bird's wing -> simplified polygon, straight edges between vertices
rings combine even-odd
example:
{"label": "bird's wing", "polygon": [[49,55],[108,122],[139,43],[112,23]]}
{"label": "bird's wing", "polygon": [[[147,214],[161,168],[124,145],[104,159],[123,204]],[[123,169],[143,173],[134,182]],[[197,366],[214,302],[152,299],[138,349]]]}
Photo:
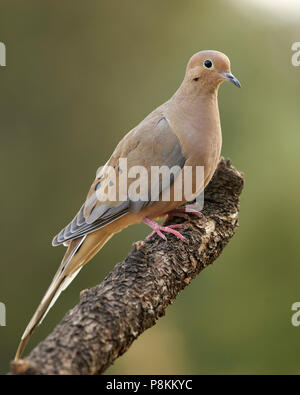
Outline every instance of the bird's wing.
{"label": "bird's wing", "polygon": [[[171,128],[167,119],[162,115],[156,119],[151,120],[143,124],[134,129],[125,136],[118,145],[106,165],[99,169],[95,179],[91,186],[85,202],[75,217],[53,240],[52,244],[55,246],[69,241],[85,235],[99,229],[124,215],[130,212],[138,212],[144,207],[152,203],[150,193],[148,193],[149,199],[135,201],[128,197],[128,191],[135,179],[127,177],[125,172],[134,166],[143,166],[146,170],[149,178],[151,171],[151,166],[166,166],[169,168],[176,166],[180,169],[183,167],[186,160],[182,152],[180,142],[178,138]],[[169,185],[159,185],[159,194],[174,181],[176,174],[170,180]],[[121,188],[125,193],[125,197],[120,201]],[[127,169],[122,168],[124,158],[127,162]],[[148,192],[150,192],[150,182],[148,182]]]}

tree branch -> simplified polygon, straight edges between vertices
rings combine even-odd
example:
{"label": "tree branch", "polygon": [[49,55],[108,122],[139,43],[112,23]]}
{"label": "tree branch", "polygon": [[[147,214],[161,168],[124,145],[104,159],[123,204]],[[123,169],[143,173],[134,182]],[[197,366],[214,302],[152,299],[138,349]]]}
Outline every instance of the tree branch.
{"label": "tree branch", "polygon": [[[243,176],[231,166],[229,161],[222,158],[215,174],[205,191],[205,206],[203,211],[206,221],[191,215],[189,220],[184,221],[182,232],[188,242],[181,242],[172,235],[167,235],[168,243],[158,237],[154,237],[149,241],[140,241],[134,244],[132,250],[124,261],[117,264],[101,284],[82,292],[79,304],[70,310],[49,336],[36,347],[26,359],[12,363],[12,375],[24,374],[28,375],[43,374],[98,374],[103,372],[120,356],[127,350],[135,339],[147,329],[154,325],[157,319],[165,314],[166,308],[176,297],[181,290],[187,286],[196,275],[216,259],[235,232],[238,223],[239,197],[243,187]],[[174,221],[182,222],[182,218]]]}

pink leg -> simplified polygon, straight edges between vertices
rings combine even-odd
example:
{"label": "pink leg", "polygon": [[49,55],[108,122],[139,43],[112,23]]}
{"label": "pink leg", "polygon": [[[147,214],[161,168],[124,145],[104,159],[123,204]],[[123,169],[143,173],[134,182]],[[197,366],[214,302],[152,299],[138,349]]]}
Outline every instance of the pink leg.
{"label": "pink leg", "polygon": [[164,225],[166,225],[164,224],[175,216],[178,217],[182,217],[186,219],[188,219],[188,214],[192,214],[204,219],[205,221],[205,218],[201,212],[196,210],[194,207],[195,207],[195,204],[192,204],[181,207],[179,207],[167,213],[167,217],[163,224]]}
{"label": "pink leg", "polygon": [[183,226],[179,224],[177,224],[166,226],[160,225],[154,221],[147,217],[145,217],[143,221],[146,224],[152,228],[153,230],[146,238],[148,241],[154,234],[158,234],[162,239],[167,240],[166,236],[161,232],[171,233],[175,235],[178,238],[183,241],[185,239],[180,233],[173,229],[176,228],[180,228]]}

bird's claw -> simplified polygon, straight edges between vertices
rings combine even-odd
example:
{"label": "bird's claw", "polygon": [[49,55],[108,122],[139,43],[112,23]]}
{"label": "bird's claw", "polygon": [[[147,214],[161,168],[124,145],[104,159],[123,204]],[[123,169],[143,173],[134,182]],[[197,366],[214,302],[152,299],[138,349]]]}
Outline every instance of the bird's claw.
{"label": "bird's claw", "polygon": [[199,211],[195,209],[196,205],[195,204],[191,204],[185,206],[174,209],[167,213],[167,217],[163,224],[164,225],[171,219],[175,216],[178,217],[182,217],[186,219],[190,218],[189,217],[188,214],[192,214],[198,216],[196,217],[202,218],[205,222],[206,220],[203,214]]}
{"label": "bird's claw", "polygon": [[153,229],[153,231],[145,238],[148,240],[153,236],[156,234],[162,238],[162,239],[167,240],[166,236],[161,232],[163,232],[170,233],[174,235],[179,239],[183,241],[185,240],[184,236],[182,236],[178,231],[174,230],[183,226],[180,224],[175,224],[167,226],[160,225],[154,221],[146,217],[144,220],[144,224],[145,223]]}

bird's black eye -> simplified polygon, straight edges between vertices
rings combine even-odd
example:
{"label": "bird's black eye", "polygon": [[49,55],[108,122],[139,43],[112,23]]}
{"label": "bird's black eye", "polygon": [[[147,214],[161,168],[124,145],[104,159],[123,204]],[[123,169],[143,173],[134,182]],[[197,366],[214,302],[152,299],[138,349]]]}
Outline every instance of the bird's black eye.
{"label": "bird's black eye", "polygon": [[212,61],[208,59],[206,59],[203,64],[206,68],[211,68],[213,65]]}
{"label": "bird's black eye", "polygon": [[199,80],[199,77],[197,77],[192,80],[197,81]]}

